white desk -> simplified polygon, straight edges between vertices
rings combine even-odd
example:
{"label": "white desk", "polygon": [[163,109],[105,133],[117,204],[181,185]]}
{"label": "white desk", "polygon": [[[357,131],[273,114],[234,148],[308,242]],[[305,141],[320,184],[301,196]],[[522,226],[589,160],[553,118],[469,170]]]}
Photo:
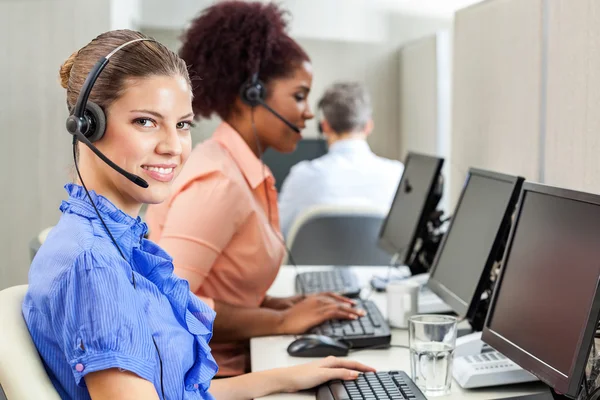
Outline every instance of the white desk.
{"label": "white desk", "polygon": [[[292,357],[287,354],[287,347],[294,337],[290,336],[274,336],[270,337],[254,338],[250,340],[252,371],[257,371],[300,364],[304,363],[313,359]],[[348,358],[356,360],[380,370],[405,370],[410,376],[410,365],[408,349],[400,348],[391,348],[384,350],[371,350],[359,351],[349,354]],[[451,395],[441,398],[450,400],[467,399],[479,400],[501,398],[539,392],[545,387],[540,383],[535,383],[474,390],[463,390],[453,381]],[[294,279],[296,271],[293,267],[285,266],[281,270],[269,292],[269,295],[278,296],[289,296],[294,294]],[[366,283],[372,275],[385,273],[388,269],[381,267],[353,267],[362,283]],[[272,395],[264,398],[271,400],[281,399],[286,400],[315,399],[313,390],[301,393]],[[408,345],[408,334],[406,330],[392,329],[392,344]],[[368,298],[375,302],[385,317],[387,314],[386,295],[381,293],[374,293]],[[299,267],[300,271],[316,270],[320,267]]]}

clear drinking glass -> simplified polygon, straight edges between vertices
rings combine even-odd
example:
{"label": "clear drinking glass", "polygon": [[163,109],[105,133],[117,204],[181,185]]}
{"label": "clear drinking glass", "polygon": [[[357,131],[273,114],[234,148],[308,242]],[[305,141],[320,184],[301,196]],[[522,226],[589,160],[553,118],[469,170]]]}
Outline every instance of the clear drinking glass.
{"label": "clear drinking glass", "polygon": [[452,377],[452,366],[457,334],[457,318],[443,315],[417,315],[409,318],[409,344],[411,356],[411,378],[427,397],[442,396],[450,393]]}

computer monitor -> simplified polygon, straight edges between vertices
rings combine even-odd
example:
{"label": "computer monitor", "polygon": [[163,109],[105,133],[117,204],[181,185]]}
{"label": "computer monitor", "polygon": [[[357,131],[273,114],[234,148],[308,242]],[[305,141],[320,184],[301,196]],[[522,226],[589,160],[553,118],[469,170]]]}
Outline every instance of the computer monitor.
{"label": "computer monitor", "polygon": [[600,312],[599,282],[600,270],[600,196],[528,183],[524,183],[518,208],[504,257],[503,263],[483,331],[483,340],[491,346],[536,376],[554,391],[543,398],[552,399],[560,392],[564,398],[575,398],[579,392],[583,381],[586,362],[593,340]]}
{"label": "computer monitor", "polygon": [[276,189],[279,192],[285,179],[288,175],[292,167],[298,163],[305,160],[312,160],[321,157],[327,153],[327,142],[323,139],[319,139],[312,138],[310,139],[302,139],[298,144],[295,151],[291,153],[281,153],[271,148],[267,149],[263,155],[263,161],[270,169],[276,181]]}
{"label": "computer monitor", "polygon": [[502,258],[512,216],[517,202],[524,178],[471,168],[468,174],[448,229],[441,243],[431,269],[427,285],[459,315],[469,320],[475,332],[482,330],[487,308],[482,301],[482,295],[491,295],[490,273],[493,267]]}
{"label": "computer monitor", "polygon": [[398,262],[406,264],[410,263],[417,241],[427,235],[427,222],[435,211],[442,194],[443,182],[441,171],[444,160],[441,158],[410,152],[406,158],[404,171],[390,209],[380,231],[379,240],[379,246],[390,254],[398,256]]}

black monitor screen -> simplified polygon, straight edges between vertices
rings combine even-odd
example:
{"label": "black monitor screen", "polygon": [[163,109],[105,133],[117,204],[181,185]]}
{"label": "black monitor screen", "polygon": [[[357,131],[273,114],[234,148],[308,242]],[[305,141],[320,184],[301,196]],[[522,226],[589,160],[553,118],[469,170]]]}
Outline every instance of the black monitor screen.
{"label": "black monitor screen", "polygon": [[518,216],[506,253],[502,275],[492,303],[484,331],[484,340],[493,347],[536,375],[556,390],[573,397],[578,390],[597,321],[599,304],[595,298],[600,271],[600,199],[596,196],[525,183]]}
{"label": "black monitor screen", "polygon": [[437,255],[428,284],[432,289],[437,294],[461,316],[466,316],[469,306],[477,293],[484,272],[489,274],[497,255],[501,257],[497,248],[501,245],[502,237],[507,231],[510,215],[514,209],[523,178],[475,170],[471,170],[469,174],[460,199],[453,216],[451,224]]}
{"label": "black monitor screen", "polygon": [[296,150],[291,153],[281,153],[271,148],[267,149],[263,156],[263,161],[270,169],[275,179],[277,191],[279,192],[285,179],[288,175],[292,167],[298,163],[305,160],[312,160],[321,157],[327,153],[327,145],[324,139],[302,139],[298,144]]}
{"label": "black monitor screen", "polygon": [[429,217],[428,213],[433,212],[438,204],[432,204],[435,190],[439,180],[443,159],[414,153],[410,153],[406,159],[404,171],[391,207],[380,232],[380,246],[390,254],[400,254],[400,262],[406,262],[409,257],[418,234]]}

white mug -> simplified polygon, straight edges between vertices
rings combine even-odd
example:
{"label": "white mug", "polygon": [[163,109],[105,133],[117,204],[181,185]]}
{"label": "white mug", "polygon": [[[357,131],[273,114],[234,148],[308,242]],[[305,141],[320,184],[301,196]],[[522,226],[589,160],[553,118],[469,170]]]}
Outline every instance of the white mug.
{"label": "white mug", "polygon": [[388,322],[391,327],[400,328],[408,328],[408,318],[418,313],[418,298],[421,285],[419,283],[409,280],[392,281],[386,286],[387,298]]}

